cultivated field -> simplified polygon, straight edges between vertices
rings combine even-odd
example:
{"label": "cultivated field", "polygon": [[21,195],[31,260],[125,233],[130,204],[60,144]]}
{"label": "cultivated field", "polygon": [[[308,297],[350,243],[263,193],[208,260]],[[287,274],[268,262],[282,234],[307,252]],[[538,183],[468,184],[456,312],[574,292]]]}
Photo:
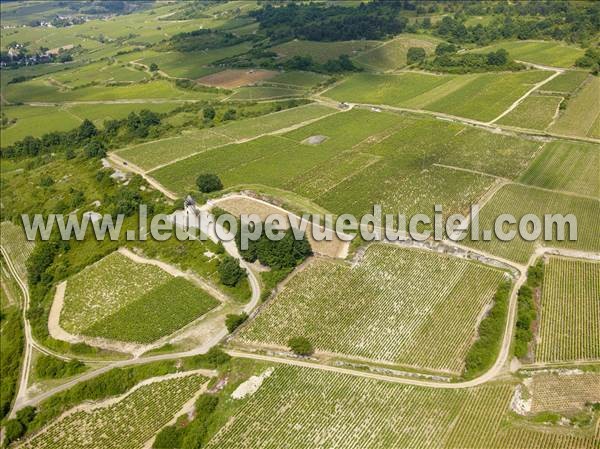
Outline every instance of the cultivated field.
{"label": "cultivated field", "polygon": [[97,449],[139,449],[177,414],[183,406],[201,387],[208,379],[197,375],[188,376],[159,381],[139,387],[116,402],[109,400],[96,406],[88,406],[50,424],[34,437],[19,446],[20,448],[35,449]]}
{"label": "cultivated field", "polygon": [[294,277],[277,297],[246,327],[238,335],[237,342],[285,346],[290,337],[298,335],[307,337],[318,350],[398,364],[443,371],[459,374],[462,370],[465,355],[475,338],[478,321],[491,300],[503,277],[501,271],[459,259],[421,251],[380,244],[370,246],[361,261],[353,265],[317,260]]}
{"label": "cultivated field", "polygon": [[235,93],[228,98],[234,101],[266,100],[291,97],[303,97],[306,92],[295,87],[296,86],[282,87],[268,86],[270,87],[255,86],[257,87],[244,87],[237,89]]}
{"label": "cultivated field", "polygon": [[67,131],[76,127],[80,124],[79,118],[74,116],[67,111],[53,107],[15,106],[2,107],[2,111],[9,120],[15,120],[15,122],[0,131],[2,146],[5,147],[30,135],[34,137],[39,137],[46,133],[56,131]]}
{"label": "cultivated field", "polygon": [[600,263],[565,258],[551,257],[545,269],[543,289],[541,301],[541,319],[538,342],[535,352],[536,361],[551,362],[600,359]]}
{"label": "cultivated field", "polygon": [[151,170],[162,164],[168,164],[176,159],[186,157],[192,154],[197,153],[228,143],[232,140],[225,136],[214,132],[210,129],[206,129],[176,137],[161,139],[125,148],[116,152],[117,155],[129,161],[145,170]]}
{"label": "cultivated field", "polygon": [[10,222],[4,221],[0,223],[0,242],[3,248],[8,252],[16,270],[22,280],[27,280],[27,275],[26,262],[35,245],[35,242],[27,240],[24,231],[19,227]]}
{"label": "cultivated field", "polygon": [[535,84],[548,77],[550,73],[542,71],[527,71],[514,73],[467,75],[438,75],[406,72],[395,75],[358,74],[347,79],[324,94],[339,101],[374,104],[383,104],[394,106],[422,109],[480,120],[491,120],[498,116]]}
{"label": "cultivated field", "polygon": [[[600,213],[600,204],[598,200],[541,190],[520,185],[508,185],[501,188],[484,207],[480,214],[480,232],[486,229],[494,231],[494,219],[502,214],[511,214],[518,222],[525,214],[535,214],[543,223],[545,214],[574,214],[577,219],[577,241],[568,240],[569,231],[567,226],[566,240],[562,241],[556,240],[556,234],[553,229],[553,239],[549,241],[526,241],[517,235],[513,240],[505,242],[493,237],[491,241],[463,241],[468,245],[517,262],[526,263],[538,244],[540,245],[596,252],[600,251],[600,236],[597,231],[597,217]],[[504,224],[504,231],[517,230],[517,225],[508,225]]]}
{"label": "cultivated field", "polygon": [[414,47],[424,48],[427,54],[432,54],[436,46],[440,41],[429,36],[405,34],[407,35],[401,35],[381,45],[369,50],[365,51],[355,58],[355,61],[368,69],[379,71],[386,71],[398,69],[405,66],[407,63],[406,57],[409,48]]}
{"label": "cultivated field", "polygon": [[557,96],[534,95],[530,95],[513,110],[508,114],[500,119],[497,123],[499,124],[525,128],[544,130],[551,124],[558,112],[558,108],[562,98]]}
{"label": "cultivated field", "polygon": [[550,189],[566,191],[589,196],[600,197],[600,157],[600,149],[597,145],[562,141],[555,141],[545,145],[543,152],[536,158],[519,180],[521,182]]}
{"label": "cultivated field", "polygon": [[582,71],[570,70],[561,74],[543,86],[542,86],[541,90],[546,91],[564,93],[569,94],[575,91],[589,76],[589,72]]}
{"label": "cultivated field", "polygon": [[559,67],[571,67],[579,57],[583,56],[584,50],[575,46],[565,44],[558,42],[530,41],[508,41],[477,49],[476,52],[485,52],[496,51],[501,48],[507,50],[512,58],[521,61],[550,66]]}
{"label": "cultivated field", "polygon": [[600,402],[600,375],[596,372],[580,372],[578,373],[539,373],[532,376],[533,380],[529,389],[532,394],[532,412],[536,413],[544,411],[567,412],[580,410],[589,403]]}
{"label": "cultivated field", "polygon": [[295,71],[288,71],[286,72],[280,72],[274,77],[269,80],[269,83],[274,84],[279,84],[303,88],[309,88],[321,83],[328,79],[328,76],[311,72]]}
{"label": "cultivated field", "polygon": [[510,403],[514,388],[513,383],[491,383],[478,388],[453,390],[430,389],[401,385],[306,368],[277,366],[274,372],[250,399],[244,399],[229,422],[209,441],[208,448],[234,447],[243,448],[355,448],[410,447],[427,448],[546,449],[550,448],[591,449],[597,446],[600,436],[588,428],[585,432],[569,432],[557,427],[530,424],[521,418],[511,417]]}
{"label": "cultivated field", "polygon": [[141,343],[149,343],[174,332],[218,305],[218,301],[183,278],[174,277],[155,265],[137,263],[120,253],[113,253],[68,280],[60,323],[65,330],[71,333],[122,341]]}
{"label": "cultivated field", "polygon": [[600,138],[600,101],[598,101],[598,92],[600,92],[600,79],[597,77],[590,77],[584,86],[579,90],[574,98],[569,99],[566,110],[561,113],[557,121],[550,127],[550,131],[560,134]]}
{"label": "cultivated field", "polygon": [[278,73],[270,70],[243,70],[229,69],[205,76],[197,80],[199,83],[211,86],[220,87],[230,89],[253,84],[270,79]]}
{"label": "cultivated field", "polygon": [[311,56],[315,62],[323,63],[331,59],[335,59],[339,56],[344,54],[351,57],[376,46],[380,43],[379,42],[362,40],[358,41],[319,42],[313,41],[308,41],[295,40],[273,47],[271,50],[275,52],[283,59],[289,59],[295,56]]}

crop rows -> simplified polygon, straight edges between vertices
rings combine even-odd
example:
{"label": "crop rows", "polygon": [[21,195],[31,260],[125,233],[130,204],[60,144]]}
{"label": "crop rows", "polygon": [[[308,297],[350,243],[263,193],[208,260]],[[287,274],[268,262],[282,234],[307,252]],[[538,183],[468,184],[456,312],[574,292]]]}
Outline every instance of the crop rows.
{"label": "crop rows", "polygon": [[530,95],[515,108],[515,109],[498,121],[499,124],[507,125],[522,128],[527,128],[545,130],[551,123],[562,99],[558,96],[538,95]]}
{"label": "crop rows", "polygon": [[517,40],[505,42],[475,50],[474,52],[485,52],[496,51],[501,48],[507,50],[512,58],[522,61],[557,67],[569,67],[573,65],[577,59],[583,55],[583,51],[580,47],[566,45],[558,42],[528,41]]}
{"label": "crop rows", "polygon": [[578,410],[582,408],[588,403],[600,402],[600,374],[592,372],[582,372],[584,373],[570,374],[542,373],[534,375],[530,389],[532,392],[532,412],[536,413],[543,411],[557,411],[557,412]]}
{"label": "crop rows", "polygon": [[372,245],[367,251],[363,260],[357,266],[318,260],[294,277],[280,294],[256,317],[255,321],[240,333],[239,340],[244,342],[286,345],[289,338],[298,335],[307,337],[318,350],[438,370],[457,372],[462,370],[464,357],[475,335],[478,319],[484,309],[489,303],[503,275],[500,271],[459,259],[425,252],[386,245]]}
{"label": "crop rows", "polygon": [[600,89],[600,80],[596,77],[590,77],[582,88],[578,92],[574,98],[569,99],[566,110],[563,111],[556,122],[551,126],[549,130],[556,133],[567,135],[585,136],[600,138],[600,103],[598,100],[598,92]]}
{"label": "crop rows", "polygon": [[600,197],[600,178],[598,174],[600,170],[600,147],[590,144],[561,141],[556,141],[547,144],[540,156],[536,158],[527,171],[521,176],[520,181],[525,183],[550,189],[567,191],[584,195]]}
{"label": "crop rows", "polygon": [[51,424],[40,433],[19,447],[31,449],[113,449],[137,449],[141,447],[180,410],[184,403],[188,401],[207,379],[200,376],[190,375],[183,377],[160,381],[140,387],[116,403],[95,409],[78,411]]}
{"label": "crop rows", "polygon": [[23,230],[10,222],[2,222],[0,225],[0,229],[1,243],[3,248],[8,251],[9,255],[20,278],[24,280],[27,279],[26,261],[33,250],[35,243],[27,240]]}
{"label": "crop rows", "polygon": [[507,420],[510,409],[509,405],[514,386],[509,383],[497,383],[471,389],[444,390],[413,387],[306,368],[277,367],[256,393],[239,406],[233,417],[208,443],[207,448],[230,447],[254,449],[278,447],[282,449],[325,448],[363,449],[388,447],[449,448],[495,448],[502,449],[543,448],[592,449],[596,443],[591,437],[575,436],[549,428],[541,430],[526,426],[518,426]]}
{"label": "crop rows", "polygon": [[139,298],[147,291],[168,281],[171,277],[167,272],[153,265],[136,263],[122,254],[115,252],[105,257],[95,264],[88,267],[68,280],[65,296],[64,306],[60,321],[65,330],[75,333],[79,333],[101,320],[111,315],[117,310]]}
{"label": "crop rows", "polygon": [[546,266],[541,304],[541,312],[540,341],[536,351],[536,361],[549,362],[579,360],[591,360],[600,358],[600,263],[563,258],[552,257]]}
{"label": "crop rows", "polygon": [[[464,243],[484,251],[521,263],[526,263],[538,244],[550,247],[556,247],[587,251],[600,251],[600,235],[597,231],[597,218],[600,214],[600,203],[596,200],[546,191],[519,185],[508,185],[501,188],[484,207],[480,214],[480,231],[487,230],[493,231],[496,218],[503,214],[509,214],[515,217],[518,223],[524,215],[533,214],[537,216],[543,225],[545,214],[559,214],[564,215],[573,214],[577,219],[577,239],[560,241],[555,238],[557,233],[553,232],[553,239],[549,241],[543,241],[543,231],[540,239],[536,241],[527,241],[517,236],[511,241],[502,241],[493,237],[491,241],[464,241]],[[517,231],[517,225],[505,226],[505,232],[512,230]],[[569,230],[567,226],[565,237],[569,238]]]}
{"label": "crop rows", "polygon": [[566,71],[544,85],[540,90],[554,92],[566,93],[568,94],[574,92],[583,82],[589,75],[589,73],[584,71],[576,71]]}

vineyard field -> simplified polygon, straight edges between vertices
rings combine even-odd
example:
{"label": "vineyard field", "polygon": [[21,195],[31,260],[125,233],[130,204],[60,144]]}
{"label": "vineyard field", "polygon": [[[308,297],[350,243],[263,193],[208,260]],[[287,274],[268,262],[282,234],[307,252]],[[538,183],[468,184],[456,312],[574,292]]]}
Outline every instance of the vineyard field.
{"label": "vineyard field", "polygon": [[297,56],[311,56],[316,62],[323,63],[330,59],[334,59],[343,54],[350,55],[356,54],[377,46],[380,42],[364,40],[329,42],[295,40],[273,47],[271,50],[275,52],[283,59],[288,59]]}
{"label": "vineyard field", "polygon": [[[556,230],[552,234],[553,238],[549,241],[543,241],[543,231],[541,237],[536,241],[528,241],[517,235],[512,241],[502,241],[492,236],[491,241],[477,240],[463,240],[464,244],[519,263],[526,263],[534,251],[537,244],[541,244],[545,246],[596,252],[600,250],[600,236],[597,231],[597,218],[600,214],[600,204],[597,200],[541,190],[521,185],[506,185],[501,188],[481,210],[479,219],[480,233],[484,230],[494,230],[494,220],[502,214],[511,214],[519,222],[524,215],[531,214],[537,215],[543,225],[545,214],[559,214],[564,215],[573,214],[577,219],[577,240],[568,240],[569,230],[567,226],[564,241],[556,240]],[[517,225],[510,225],[504,224],[504,231],[518,230]]]}
{"label": "vineyard field", "polygon": [[590,73],[583,71],[572,71],[568,71],[561,74],[541,87],[541,90],[546,91],[564,93],[569,94],[574,92],[588,77]]}
{"label": "vineyard field", "polygon": [[68,280],[60,322],[64,329],[72,333],[121,341],[140,343],[150,343],[164,336],[169,335],[201,316],[218,305],[218,301],[205,292],[181,277],[174,277],[159,267],[149,264],[137,263],[116,251]]}
{"label": "vineyard field", "polygon": [[600,402],[600,374],[593,372],[585,372],[564,374],[560,373],[537,373],[532,376],[532,382],[529,388],[532,394],[532,412],[536,413],[544,411],[567,412],[579,410],[583,408],[589,403]]}
{"label": "vineyard field", "polygon": [[551,257],[545,269],[541,303],[541,319],[538,344],[535,353],[536,362],[560,362],[578,360],[600,360],[600,263],[566,258]]}
{"label": "vineyard field", "polygon": [[316,260],[290,280],[283,291],[238,335],[238,342],[245,343],[285,346],[291,335],[305,336],[314,344],[317,350],[411,366],[456,373],[462,372],[464,357],[475,335],[479,318],[490,302],[503,277],[501,271],[459,259],[416,250],[378,244],[368,247],[362,261],[355,266],[321,260]]}
{"label": "vineyard field", "polygon": [[600,101],[598,101],[598,93],[600,90],[600,80],[596,77],[590,77],[577,93],[574,98],[569,99],[566,109],[562,112],[558,119],[549,129],[552,132],[560,134],[587,137],[585,136],[600,138]]}
{"label": "vineyard field", "polygon": [[593,436],[593,428],[584,433],[568,432],[556,427],[530,425],[526,420],[510,417],[510,403],[515,385],[509,382],[488,384],[484,386],[470,389],[430,389],[396,384],[306,368],[278,366],[255,394],[241,403],[232,417],[209,442],[206,447],[210,449],[228,447],[261,449],[275,447],[289,449],[328,448],[361,449],[391,447],[406,447],[462,449],[466,448],[481,449],[591,449],[597,446],[599,435]]}
{"label": "vineyard field", "polygon": [[562,99],[556,96],[530,95],[513,110],[508,114],[500,119],[497,123],[522,128],[545,130],[551,123]]}
{"label": "vineyard field", "polygon": [[561,190],[594,197],[600,198],[600,178],[598,174],[600,170],[600,149],[597,145],[562,141],[556,141],[547,144],[540,156],[536,158],[525,173],[518,179],[524,183],[555,190]]}
{"label": "vineyard field", "polygon": [[207,379],[196,374],[146,384],[134,389],[116,402],[112,400],[74,412],[50,424],[40,433],[18,447],[24,449],[138,449],[177,414],[181,408],[201,387]]}
{"label": "vineyard field", "polygon": [[24,231],[19,227],[10,222],[5,221],[5,222],[0,223],[0,234],[1,238],[0,242],[2,246],[8,253],[20,278],[23,280],[27,280],[27,274],[26,263],[27,259],[33,250],[35,242],[27,240]]}
{"label": "vineyard field", "polygon": [[496,51],[501,48],[507,50],[512,58],[522,61],[527,62],[557,67],[569,67],[573,66],[576,60],[583,55],[584,51],[578,47],[557,42],[529,41],[523,41],[519,40],[502,42],[494,45],[475,50],[475,52],[485,52]]}

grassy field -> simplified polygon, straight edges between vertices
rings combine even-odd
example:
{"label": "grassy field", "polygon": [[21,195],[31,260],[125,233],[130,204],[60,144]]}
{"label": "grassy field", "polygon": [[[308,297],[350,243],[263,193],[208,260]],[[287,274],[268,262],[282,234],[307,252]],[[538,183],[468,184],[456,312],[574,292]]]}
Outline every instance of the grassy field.
{"label": "grassy field", "polygon": [[295,56],[311,56],[315,62],[323,63],[330,59],[335,59],[339,56],[344,54],[352,57],[379,44],[377,41],[367,41],[363,40],[355,41],[323,42],[294,40],[271,48],[271,50],[279,54],[282,59],[289,59]]}
{"label": "grassy field", "polygon": [[26,262],[34,247],[36,242],[27,241],[24,231],[19,227],[10,222],[4,221],[0,223],[0,242],[3,248],[8,251],[11,260],[20,278],[26,281],[27,277]]}
{"label": "grassy field", "polygon": [[598,101],[598,93],[600,90],[600,79],[597,77],[590,77],[587,82],[578,92],[575,97],[568,100],[567,107],[560,115],[557,121],[551,126],[549,130],[559,134],[572,135],[586,137],[586,136],[600,138],[600,101]]}
{"label": "grassy field", "polygon": [[530,95],[513,110],[508,114],[500,119],[497,123],[500,124],[525,128],[544,130],[550,125],[558,109],[558,107],[562,99],[556,96]]}
{"label": "grassy field", "polygon": [[19,447],[31,449],[55,449],[60,448],[81,449],[85,448],[122,449],[132,449],[141,447],[177,414],[183,406],[201,387],[208,379],[195,375],[188,376],[160,381],[141,386],[118,401],[106,406],[77,411],[48,425],[43,432],[33,437]]}
{"label": "grassy field", "polygon": [[196,91],[179,89],[171,82],[164,80],[160,80],[124,86],[93,86],[70,90],[65,90],[43,79],[35,79],[20,83],[12,84],[5,89],[5,98],[11,102],[55,102],[88,101],[131,100],[144,100],[155,99],[162,100],[211,99],[217,97],[217,94],[210,92]]}
{"label": "grassy field", "polygon": [[[526,241],[517,235],[513,240],[505,242],[495,238],[490,241],[480,241],[462,242],[471,246],[520,263],[526,263],[538,244],[550,247],[556,247],[596,252],[600,251],[600,236],[597,231],[597,217],[600,213],[600,203],[596,200],[541,190],[519,185],[508,185],[501,188],[484,207],[480,214],[480,230],[488,229],[494,231],[494,219],[502,214],[509,214],[515,217],[518,223],[523,216],[529,214],[535,214],[544,224],[544,214],[574,214],[577,219],[577,241],[571,241],[567,239],[563,241],[557,240],[555,230],[552,234],[553,238],[549,241]],[[504,225],[505,231],[517,230],[517,225]],[[568,228],[565,237],[569,238]]]}
{"label": "grassy field", "polygon": [[556,67],[571,67],[579,57],[583,56],[584,50],[578,47],[555,41],[506,41],[476,50],[478,52],[486,52],[495,51],[501,48],[507,50],[512,58],[521,61]]}
{"label": "grassy field", "polygon": [[536,83],[549,76],[547,71],[528,71],[504,74],[452,75],[435,75],[419,73],[403,73],[396,75],[356,74],[324,94],[334,100],[361,103],[376,104],[423,109],[480,120],[491,120],[499,115]]}
{"label": "grassy field", "polygon": [[541,90],[568,94],[574,92],[589,76],[589,72],[572,70],[571,71],[567,71],[561,74],[543,86],[542,86]]}
{"label": "grassy field", "polygon": [[10,120],[15,120],[15,122],[0,131],[2,147],[5,147],[30,135],[34,137],[39,137],[46,133],[54,131],[67,131],[78,126],[81,122],[78,117],[75,117],[67,111],[53,107],[21,106],[8,106],[2,108],[3,114]]}
{"label": "grassy field", "polygon": [[218,60],[234,56],[246,52],[251,48],[249,44],[245,42],[234,46],[189,53],[171,52],[153,52],[139,60],[139,62],[148,66],[153,63],[157,64],[160,70],[173,77],[195,79],[219,71],[219,67],[208,67],[208,65]]}
{"label": "grassy field", "polygon": [[369,50],[365,51],[356,57],[354,61],[369,69],[379,71],[387,71],[401,68],[407,64],[406,57],[409,48],[414,47],[424,48],[427,54],[432,54],[440,40],[426,35],[406,34],[398,36],[382,45]]}
{"label": "grassy field", "polygon": [[361,449],[386,447],[407,448],[490,449],[545,449],[550,448],[591,449],[597,446],[600,436],[588,427],[585,431],[557,426],[534,424],[511,413],[510,404],[515,386],[513,382],[493,383],[470,389],[429,389],[390,383],[306,368],[279,366],[254,395],[240,401],[231,418],[205,447],[213,449],[224,447],[273,448],[328,448]]}
{"label": "grassy field", "polygon": [[562,362],[578,360],[596,360],[600,358],[600,263],[566,258],[551,257],[545,268],[540,317],[539,342],[536,346],[535,356],[536,362]]}
{"label": "grassy field", "polygon": [[132,82],[137,82],[150,78],[146,72],[128,65],[116,63],[109,63],[102,61],[73,69],[59,72],[45,77],[45,79],[54,81],[69,88],[76,88],[85,86],[91,84],[104,84],[118,82],[123,83]]}
{"label": "grassy field", "polygon": [[141,144],[116,151],[119,156],[129,161],[145,170],[151,170],[155,168],[159,165],[166,164],[176,159],[184,157],[221,145],[225,144],[231,141],[228,137],[215,133],[211,129],[206,129],[176,137],[168,138]]}
{"label": "grassy field", "polygon": [[264,100],[291,97],[304,97],[305,91],[292,86],[288,87],[260,86],[254,87],[244,87],[237,89],[235,93],[228,98],[231,100],[237,101],[260,100]]}
{"label": "grassy field", "polygon": [[543,152],[535,159],[525,173],[520,177],[519,181],[525,183],[555,190],[561,190],[589,196],[600,197],[600,179],[598,175],[600,171],[600,149],[597,145],[562,141],[555,141],[545,145]]}
{"label": "grassy field", "polygon": [[404,249],[388,245],[373,245],[368,248],[362,261],[354,266],[322,260],[315,261],[291,280],[284,289],[238,336],[238,341],[248,343],[286,346],[289,338],[297,335],[307,337],[318,350],[398,364],[443,371],[459,374],[462,370],[465,356],[476,334],[478,320],[502,279],[501,271],[459,259],[411,249]]}
{"label": "grassy field", "polygon": [[175,278],[156,266],[136,263],[120,253],[113,253],[68,280],[64,306],[61,316],[61,325],[70,332],[122,341],[141,343],[149,343],[174,332],[218,305],[218,301],[183,278]]}
{"label": "grassy field", "polygon": [[286,72],[281,72],[269,80],[269,83],[274,84],[279,84],[303,88],[310,88],[323,82],[329,78],[325,75],[310,72],[296,71],[288,71]]}

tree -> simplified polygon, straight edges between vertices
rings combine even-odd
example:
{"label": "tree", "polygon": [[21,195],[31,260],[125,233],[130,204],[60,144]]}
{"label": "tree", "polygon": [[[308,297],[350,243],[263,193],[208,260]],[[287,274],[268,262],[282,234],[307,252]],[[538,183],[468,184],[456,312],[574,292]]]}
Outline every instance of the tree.
{"label": "tree", "polygon": [[84,148],[84,153],[87,158],[102,158],[106,156],[106,149],[103,143],[99,141],[94,140],[86,145]]}
{"label": "tree", "polygon": [[151,63],[149,67],[149,69],[151,72],[155,72],[158,71],[159,68],[157,64],[155,63]]}
{"label": "tree", "polygon": [[244,322],[248,319],[248,314],[244,313],[242,313],[238,315],[236,314],[230,314],[226,315],[226,318],[225,323],[228,330],[231,333],[236,329]]}
{"label": "tree", "polygon": [[501,48],[495,52],[488,53],[487,58],[487,63],[490,65],[499,66],[503,66],[507,64],[509,60],[509,55],[507,50]]}
{"label": "tree", "polygon": [[288,340],[288,345],[293,352],[298,355],[303,356],[309,356],[314,353],[314,349],[312,345],[308,339],[304,337],[298,336],[297,337],[293,337]]}
{"label": "tree", "polygon": [[409,64],[413,64],[421,62],[425,59],[426,55],[426,53],[424,49],[420,47],[411,47],[408,49],[407,56],[407,63]]}
{"label": "tree", "polygon": [[24,433],[26,429],[24,425],[20,421],[16,419],[12,419],[7,422],[5,426],[5,442],[8,444],[20,438]]}
{"label": "tree", "polygon": [[235,120],[236,119],[237,111],[234,109],[228,109],[223,116],[223,121]]}
{"label": "tree", "polygon": [[435,50],[435,54],[438,56],[443,56],[441,55],[456,53],[457,49],[458,49],[454,44],[442,42],[442,43],[438,44]]}
{"label": "tree", "polygon": [[80,140],[87,140],[94,136],[98,133],[97,129],[93,123],[89,119],[85,119],[81,124],[78,129],[77,136]]}
{"label": "tree", "polygon": [[17,412],[16,415],[16,419],[21,422],[24,426],[28,426],[33,420],[34,419],[36,414],[36,410],[35,407],[31,406],[27,406]]}
{"label": "tree", "polygon": [[65,152],[65,159],[70,160],[75,158],[76,156],[75,150],[71,148],[67,148]]}
{"label": "tree", "polygon": [[203,115],[204,119],[208,120],[212,120],[214,119],[216,114],[215,109],[211,106],[209,106],[203,109]]}
{"label": "tree", "polygon": [[223,187],[222,183],[220,179],[216,174],[209,173],[205,173],[198,176],[196,180],[196,183],[200,191],[204,193],[209,193],[215,191],[221,190]]}
{"label": "tree", "polygon": [[218,267],[218,271],[221,284],[228,286],[235,286],[246,274],[245,270],[240,267],[238,260],[230,256],[226,256],[220,263]]}
{"label": "tree", "polygon": [[180,429],[174,426],[166,426],[158,433],[152,446],[155,449],[172,449],[181,447],[183,438],[183,429]]}
{"label": "tree", "polygon": [[212,366],[216,368],[230,361],[232,357],[221,349],[215,346],[213,346],[206,354],[206,359],[208,363]]}

